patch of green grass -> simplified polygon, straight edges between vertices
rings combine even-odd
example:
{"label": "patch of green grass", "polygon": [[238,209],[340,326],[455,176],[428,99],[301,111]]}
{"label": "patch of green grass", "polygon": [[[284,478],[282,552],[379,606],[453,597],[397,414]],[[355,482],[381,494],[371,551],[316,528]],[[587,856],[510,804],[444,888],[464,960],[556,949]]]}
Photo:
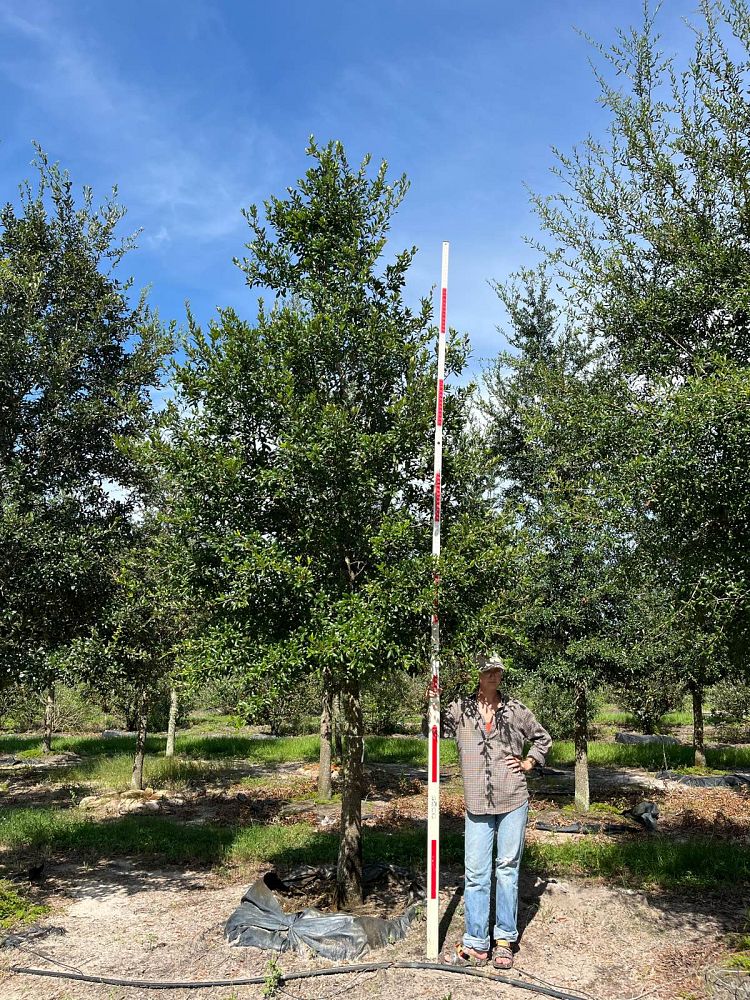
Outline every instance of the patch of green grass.
{"label": "patch of green grass", "polygon": [[[604,705],[597,713],[593,721],[596,724],[635,727],[638,722],[632,713],[621,709],[615,705]],[[659,720],[661,725],[670,726],[687,726],[693,724],[693,715],[692,710],[680,710],[665,713]]]}
{"label": "patch of green grass", "polygon": [[132,856],[169,863],[212,863],[221,861],[232,842],[233,831],[227,827],[196,825],[185,826],[161,817],[140,816],[126,816],[110,821],[97,821],[76,810],[35,809],[0,809],[0,844],[12,852],[58,854],[78,860],[95,860],[114,857]]}
{"label": "patch of green grass", "polygon": [[692,710],[676,710],[665,714],[660,720],[662,724],[669,726],[692,726],[693,722],[693,715]]}
{"label": "patch of green grass", "polygon": [[222,759],[233,758],[258,763],[275,764],[299,761],[304,762],[319,760],[319,737],[310,735],[305,736],[274,738],[255,738],[239,736],[208,736],[186,733],[176,739],[176,751],[180,756],[204,759]]}
{"label": "patch of green grass", "polygon": [[[368,760],[380,763],[399,764],[411,766],[427,766],[427,740],[416,737],[372,737],[366,738],[366,756]],[[441,740],[440,753],[442,763],[449,764],[454,764],[458,762],[457,748],[454,740]]]}
{"label": "patch of green grass", "polygon": [[[184,825],[171,819],[149,816],[125,816],[114,820],[98,821],[78,812],[38,809],[0,809],[0,844],[11,852],[57,854],[87,861],[126,856],[136,857],[148,862],[216,865],[231,862],[261,862],[279,864],[318,863],[334,861],[339,850],[337,833],[321,832],[304,823],[285,826],[255,824],[250,826]],[[367,830],[364,840],[366,857],[419,866],[423,864],[425,844],[423,829],[417,828],[394,832]],[[441,854],[446,863],[459,863],[463,857],[463,837],[447,831],[441,838]]]}
{"label": "patch of green grass", "polygon": [[[232,772],[218,762],[185,760],[175,757],[146,757],[144,767],[144,780],[147,787],[182,790],[202,782],[214,781]],[[114,756],[105,756],[84,758],[82,762],[65,771],[65,781],[73,785],[82,784],[93,784],[120,791],[130,787],[133,760],[131,755],[119,754]],[[48,782],[56,783],[61,775],[54,773],[48,776]]]}
{"label": "patch of green grass", "polygon": [[736,885],[750,881],[750,850],[743,846],[694,838],[687,842],[676,842],[660,836],[646,839],[601,842],[592,838],[562,843],[536,843],[528,845],[524,856],[530,869],[543,875],[573,874],[602,877],[644,887],[685,888],[710,888],[717,885]]}
{"label": "patch of green grass", "polygon": [[[683,770],[694,766],[694,753],[691,746],[683,745],[664,746],[655,744],[633,745],[592,741],[589,745],[589,763],[594,766],[625,767],[638,767],[650,770],[662,770],[666,761],[667,768]],[[710,768],[724,770],[747,769],[750,765],[750,747],[729,747],[720,749],[710,748],[706,751],[707,763]],[[574,747],[572,741],[556,741],[553,745],[547,760],[551,766],[562,764],[569,765],[574,764]]]}
{"label": "patch of green grass", "polygon": [[[240,761],[270,765],[297,762],[316,762],[319,754],[319,736],[313,735],[277,738],[236,735],[210,735],[189,731],[177,737],[175,761]],[[629,745],[593,740],[589,745],[589,763],[595,766],[638,767],[650,770],[691,768],[695,762],[691,746]],[[111,770],[99,763],[88,774],[101,774],[90,779],[107,783],[106,774],[111,775],[111,787],[119,787],[125,772],[125,759],[135,751],[135,737],[85,737],[61,737],[55,741],[55,749],[73,751],[85,759],[112,760]],[[368,761],[409,766],[425,767],[427,760],[427,741],[419,738],[377,737],[366,738],[366,753]],[[750,747],[740,746],[706,750],[707,764],[713,770],[750,769]],[[39,756],[41,744],[25,737],[0,739],[0,750],[28,756]],[[574,764],[573,741],[555,741],[547,761],[551,765]],[[164,758],[165,738],[158,736],[147,739],[147,757],[151,761]],[[457,763],[457,748],[454,740],[441,740],[441,762],[448,765]],[[150,783],[162,782],[169,788],[169,769],[162,772],[155,768]],[[176,772],[184,765],[172,764],[174,780],[182,780]],[[185,770],[183,780],[192,781],[193,773]]]}
{"label": "patch of green grass", "polygon": [[[616,803],[611,801],[607,802],[590,802],[589,813],[604,814],[610,815],[619,812],[627,807],[625,800],[618,800]],[[573,802],[562,806],[561,811],[565,813],[578,814],[578,810]]]}
{"label": "patch of green grass", "polygon": [[42,750],[41,740],[36,736],[24,736],[9,734],[0,736],[0,754],[17,754],[37,748],[41,755]]}
{"label": "patch of green grass", "polygon": [[[88,860],[133,856],[148,862],[219,865],[228,862],[259,862],[275,864],[318,863],[336,860],[339,839],[335,833],[321,832],[305,822],[288,826],[255,824],[250,826],[182,825],[171,818],[127,816],[100,822],[77,812],[46,809],[0,809],[0,844],[14,852],[56,854]],[[684,843],[656,836],[642,839],[604,842],[592,838],[560,843],[532,843],[526,847],[525,864],[538,875],[573,875],[594,876],[645,887],[706,888],[750,883],[750,847],[696,838]],[[394,831],[371,829],[364,834],[364,855],[421,869],[424,863],[425,835],[421,825]],[[446,865],[463,863],[463,836],[457,831],[445,830],[441,838],[441,858]]]}
{"label": "patch of green grass", "polygon": [[12,882],[0,878],[0,929],[7,931],[17,927],[33,923],[46,915],[49,911],[49,907],[32,903],[19,892]]}
{"label": "patch of green grass", "polygon": [[203,733],[207,734],[214,733],[218,730],[223,729],[231,729],[238,730],[244,727],[244,723],[240,716],[233,714],[215,714],[207,715],[203,713],[196,713],[196,718],[190,717],[187,729],[189,733],[194,734]]}
{"label": "patch of green grass", "polygon": [[593,721],[596,724],[625,726],[626,725],[630,726],[635,725],[635,717],[630,713],[619,709],[613,706],[604,706],[596,715]]}
{"label": "patch of green grass", "polygon": [[744,971],[750,971],[750,954],[746,953],[742,954],[736,954],[729,957],[724,963],[727,968],[732,969],[738,969]]}

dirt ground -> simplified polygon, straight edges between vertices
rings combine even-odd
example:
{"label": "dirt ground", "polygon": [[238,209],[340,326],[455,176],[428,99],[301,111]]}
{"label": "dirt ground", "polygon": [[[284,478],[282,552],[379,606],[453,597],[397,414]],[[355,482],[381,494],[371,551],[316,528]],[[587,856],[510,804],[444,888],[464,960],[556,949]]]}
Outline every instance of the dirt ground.
{"label": "dirt ground", "polygon": [[[238,903],[253,873],[239,883],[209,872],[172,870],[147,871],[124,860],[85,870],[73,865],[56,867],[46,894],[53,911],[43,924],[65,931],[0,952],[0,996],[5,1000],[106,1000],[146,995],[141,990],[41,978],[11,973],[11,966],[75,970],[88,974],[143,979],[229,979],[264,975],[269,952],[227,946],[222,935],[225,920]],[[520,910],[522,933],[515,974],[529,984],[542,980],[580,996],[622,1000],[650,997],[654,1000],[702,996],[702,971],[721,950],[720,935],[738,926],[749,900],[723,896],[699,899],[679,894],[650,894],[573,879],[544,881],[525,877],[522,884]],[[533,996],[511,987],[438,972],[391,969],[374,973],[303,980],[286,985],[284,996],[324,998],[346,992],[351,1000],[369,997],[475,999],[479,987],[485,996]],[[442,892],[443,934],[450,943],[460,937],[463,921],[461,872],[445,871]],[[361,962],[421,961],[425,955],[425,925],[419,920],[402,942],[365,956]],[[260,997],[262,986],[198,990],[170,990],[152,994],[166,999]],[[331,963],[287,953],[278,957],[284,971],[326,967]]]}
{"label": "dirt ground", "polygon": [[[231,979],[264,975],[270,953],[229,946],[223,936],[224,923],[260,870],[147,870],[142,864],[124,859],[86,865],[49,860],[44,887],[31,890],[52,909],[41,925],[58,931],[0,951],[0,1000],[109,1000],[147,996],[170,998],[219,998],[261,997],[262,986],[148,992],[140,989],[78,983],[13,973],[13,965],[128,978],[168,980]],[[529,986],[543,982],[587,1000],[693,1000],[704,996],[702,973],[724,952],[724,935],[744,928],[750,897],[740,892],[704,893],[646,892],[574,878],[540,880],[524,873],[520,893],[521,940],[514,974]],[[302,818],[329,829],[339,807],[295,800],[315,782],[310,766],[278,768],[263,787],[243,788],[232,775],[223,784],[182,794],[179,807],[158,799],[158,809],[193,822],[296,822]],[[533,997],[538,993],[443,972],[390,969],[376,972],[295,981],[284,986],[281,997],[326,998],[348,994],[350,999],[399,997],[403,1000],[476,1000],[479,990],[483,996]],[[679,838],[698,831],[721,839],[750,840],[750,795],[725,789],[691,790],[655,786],[645,773],[639,790],[631,768],[613,798],[613,816],[645,792],[658,801],[662,812],[661,828]],[[371,795],[365,804],[365,824],[395,829],[424,819],[423,775],[384,770],[372,778]],[[572,819],[555,796],[568,777],[550,774],[534,787],[529,840],[575,836],[535,831],[534,818],[561,824]],[[453,944],[463,931],[462,871],[448,868],[442,872],[441,939]],[[360,962],[423,961],[425,954],[425,924],[417,919],[404,941],[361,957]],[[26,805],[57,801],[59,788],[20,776],[7,795]],[[446,824],[458,826],[464,810],[460,788],[449,780],[440,799]],[[331,967],[323,960],[287,953],[277,956],[284,972]],[[115,809],[108,800],[93,810],[103,818]]]}

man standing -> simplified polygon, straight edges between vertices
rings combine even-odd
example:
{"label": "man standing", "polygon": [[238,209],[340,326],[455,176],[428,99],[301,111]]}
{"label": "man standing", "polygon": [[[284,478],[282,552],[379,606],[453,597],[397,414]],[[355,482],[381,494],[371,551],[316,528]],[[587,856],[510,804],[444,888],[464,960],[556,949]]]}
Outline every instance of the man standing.
{"label": "man standing", "polygon": [[[543,765],[551,744],[550,735],[523,704],[500,693],[504,664],[497,654],[479,657],[479,686],[475,693],[450,704],[441,718],[442,736],[457,739],[465,802],[465,933],[461,942],[444,950],[441,961],[451,965],[482,966],[488,962],[490,946],[489,917],[493,846],[497,844],[496,879],[496,909],[492,963],[496,969],[510,969],[513,963],[513,946],[517,939],[518,881],[528,810],[528,793],[526,775],[536,765]],[[523,757],[525,744],[530,744],[528,755]]]}

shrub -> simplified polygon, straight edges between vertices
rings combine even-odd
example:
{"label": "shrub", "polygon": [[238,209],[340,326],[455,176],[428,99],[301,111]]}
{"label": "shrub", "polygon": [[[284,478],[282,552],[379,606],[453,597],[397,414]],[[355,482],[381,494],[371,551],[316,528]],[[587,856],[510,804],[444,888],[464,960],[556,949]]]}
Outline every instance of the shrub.
{"label": "shrub", "polygon": [[[96,732],[112,726],[117,720],[102,709],[85,689],[58,685],[55,689],[55,708],[53,726],[54,732]],[[44,721],[45,697],[32,689],[19,685],[15,685],[0,692],[0,723],[3,729],[19,732],[25,732],[41,729]]]}
{"label": "shrub", "polygon": [[[544,728],[548,730],[555,740],[572,738],[574,731],[574,702],[572,689],[555,682],[549,681],[533,674],[522,679],[514,680],[509,683],[509,691],[531,709]],[[590,727],[600,707],[601,699],[599,692],[589,692],[587,708],[587,719]]]}
{"label": "shrub", "polygon": [[615,697],[618,705],[633,715],[636,727],[643,733],[652,734],[657,732],[663,715],[680,707],[684,699],[685,689],[683,684],[674,678],[674,670],[670,667],[670,671],[658,671],[649,676],[637,676],[632,683],[617,685],[615,689]]}
{"label": "shrub", "polygon": [[728,680],[724,680],[711,687],[706,694],[711,716],[716,726],[719,739],[728,742],[746,742],[750,737],[750,685]]}
{"label": "shrub", "polygon": [[412,678],[403,670],[367,685],[363,691],[363,708],[365,732],[375,735],[391,735],[398,732],[406,732],[409,728],[409,719],[416,716],[420,719],[423,712],[423,698],[426,682],[424,678]]}

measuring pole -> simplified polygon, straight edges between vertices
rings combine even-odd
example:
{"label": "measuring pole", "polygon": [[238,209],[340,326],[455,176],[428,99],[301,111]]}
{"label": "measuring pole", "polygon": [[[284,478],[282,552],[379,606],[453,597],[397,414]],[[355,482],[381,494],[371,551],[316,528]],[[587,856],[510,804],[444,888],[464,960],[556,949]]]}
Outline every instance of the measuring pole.
{"label": "measuring pole", "polygon": [[441,515],[443,405],[447,308],[447,286],[449,251],[449,243],[443,241],[439,317],[437,387],[434,458],[434,489],[432,554],[435,560],[434,581],[434,601],[431,625],[431,681],[428,714],[428,816],[427,839],[427,901],[426,910],[427,932],[427,959],[437,961],[439,948],[439,865],[440,777],[439,756],[440,720],[439,678],[440,656],[439,613],[439,590],[440,580],[438,563],[441,547],[440,533]]}

